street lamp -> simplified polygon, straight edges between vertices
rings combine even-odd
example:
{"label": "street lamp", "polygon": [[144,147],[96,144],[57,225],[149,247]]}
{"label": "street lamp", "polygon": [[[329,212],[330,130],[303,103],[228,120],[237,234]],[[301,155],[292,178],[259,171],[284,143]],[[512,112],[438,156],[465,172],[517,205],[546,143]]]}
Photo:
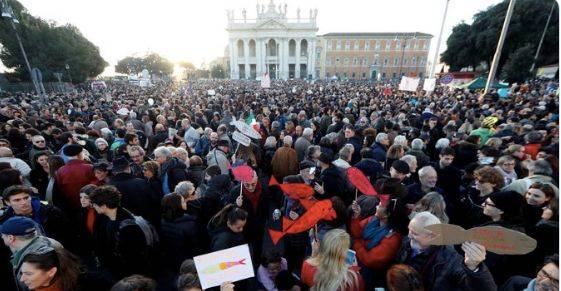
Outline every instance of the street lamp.
{"label": "street lamp", "polygon": [[41,92],[36,83],[37,82],[33,82],[33,77],[32,70],[25,51],[15,25],[20,23],[14,16],[12,8],[8,5],[7,0],[2,0],[2,17],[7,18],[10,22],[11,26],[13,30],[20,49],[25,62],[26,67],[28,71],[30,78],[38,95],[41,95]]}

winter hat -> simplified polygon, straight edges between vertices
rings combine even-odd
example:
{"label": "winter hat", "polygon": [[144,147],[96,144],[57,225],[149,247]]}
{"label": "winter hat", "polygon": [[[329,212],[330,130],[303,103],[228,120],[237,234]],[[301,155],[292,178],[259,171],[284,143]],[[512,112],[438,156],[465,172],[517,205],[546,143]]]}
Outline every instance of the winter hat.
{"label": "winter hat", "polygon": [[494,206],[504,212],[503,215],[503,219],[506,217],[517,217],[521,216],[521,208],[523,201],[523,196],[518,193],[514,191],[499,191],[501,192],[496,192],[489,195],[489,199],[494,203]]}

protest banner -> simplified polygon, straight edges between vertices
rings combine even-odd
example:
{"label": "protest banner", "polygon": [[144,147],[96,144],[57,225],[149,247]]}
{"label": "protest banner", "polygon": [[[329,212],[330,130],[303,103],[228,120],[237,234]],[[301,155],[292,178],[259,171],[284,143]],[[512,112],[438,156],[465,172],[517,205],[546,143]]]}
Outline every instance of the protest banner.
{"label": "protest banner", "polygon": [[536,240],[523,233],[502,227],[498,226],[491,226],[477,227],[466,230],[459,226],[450,224],[434,224],[424,228],[432,232],[437,236],[430,243],[434,245],[450,245],[461,244],[465,242],[474,242],[483,245],[487,251],[499,254],[518,255],[526,254],[532,251],[536,248],[537,244]]}
{"label": "protest banner", "polygon": [[436,82],[436,79],[434,78],[426,78],[423,85],[423,90],[429,92],[430,92],[434,91]]}
{"label": "protest banner", "polygon": [[252,138],[257,139],[261,139],[261,136],[253,127],[242,121],[234,121],[230,124],[235,126],[237,130],[246,136]]}
{"label": "protest banner", "polygon": [[399,85],[399,90],[404,91],[413,91],[413,92],[417,91],[417,88],[419,84],[419,78],[415,78],[403,76]]}
{"label": "protest banner", "polygon": [[263,77],[261,79],[261,88],[270,88],[270,82],[271,84],[270,78],[268,73],[265,73]]}
{"label": "protest banner", "polygon": [[194,260],[200,283],[202,288],[206,289],[220,285],[225,282],[234,282],[249,278],[254,277],[254,272],[248,245],[243,245],[207,254],[194,257]]}

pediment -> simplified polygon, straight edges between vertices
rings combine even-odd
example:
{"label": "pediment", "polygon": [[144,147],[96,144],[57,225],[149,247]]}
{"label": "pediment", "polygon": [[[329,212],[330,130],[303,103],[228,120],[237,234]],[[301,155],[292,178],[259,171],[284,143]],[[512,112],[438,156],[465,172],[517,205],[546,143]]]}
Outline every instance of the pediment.
{"label": "pediment", "polygon": [[269,19],[258,25],[254,28],[259,29],[267,30],[274,29],[287,29],[287,28],[286,24],[274,19]]}

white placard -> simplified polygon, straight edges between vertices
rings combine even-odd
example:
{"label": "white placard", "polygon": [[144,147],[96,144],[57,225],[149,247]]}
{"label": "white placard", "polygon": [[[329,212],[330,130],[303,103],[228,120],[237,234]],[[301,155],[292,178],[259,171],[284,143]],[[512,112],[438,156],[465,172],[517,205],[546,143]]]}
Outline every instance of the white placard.
{"label": "white placard", "polygon": [[209,89],[208,91],[207,89],[207,94],[211,96],[214,96],[216,94],[215,90],[211,89]]}
{"label": "white placard", "polygon": [[232,138],[237,142],[247,147],[248,146],[251,144],[251,139],[248,137],[237,131],[234,131]]}
{"label": "white placard", "polygon": [[426,78],[424,81],[423,90],[429,92],[435,91],[434,90],[436,82],[436,79],[434,78]]}
{"label": "white placard", "polygon": [[200,282],[203,289],[219,286],[226,281],[234,282],[249,278],[254,277],[254,273],[249,249],[247,244],[223,250],[203,255],[194,257],[194,261]]}
{"label": "white placard", "polygon": [[413,91],[413,92],[417,91],[417,89],[420,79],[418,78],[414,78],[403,76],[400,83],[399,88],[399,90],[406,91]]}
{"label": "white placard", "polygon": [[261,88],[270,88],[270,78],[268,73],[265,73],[263,77],[261,79]]}

